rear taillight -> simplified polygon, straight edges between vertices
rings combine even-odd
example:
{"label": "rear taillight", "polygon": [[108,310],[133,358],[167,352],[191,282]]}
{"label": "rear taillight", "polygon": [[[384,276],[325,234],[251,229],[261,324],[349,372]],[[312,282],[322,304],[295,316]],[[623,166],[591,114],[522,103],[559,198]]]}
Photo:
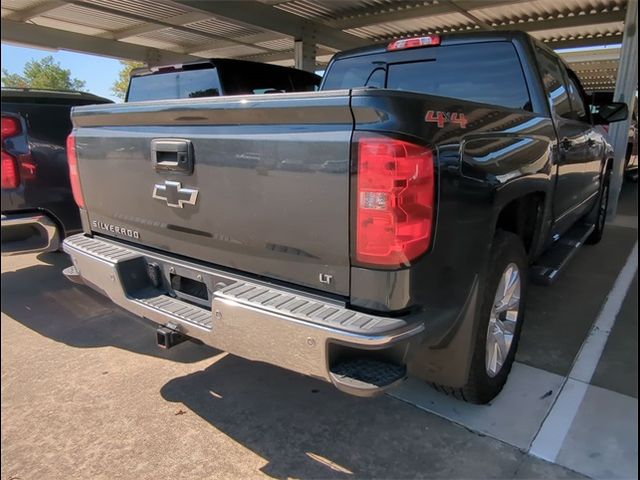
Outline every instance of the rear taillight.
{"label": "rear taillight", "polygon": [[419,37],[395,40],[387,45],[387,51],[391,51],[400,50],[423,47],[430,46],[435,46],[440,45],[441,40],[439,35],[435,34],[428,35]]}
{"label": "rear taillight", "polygon": [[67,138],[66,146],[67,148],[67,157],[69,169],[70,182],[74,199],[79,208],[84,208],[84,200],[80,184],[77,160],[75,138],[72,132]]}
{"label": "rear taillight", "polygon": [[6,138],[9,138],[15,136],[21,132],[21,127],[18,119],[14,117],[2,116],[1,121],[1,139],[3,143]]}
{"label": "rear taillight", "polygon": [[2,116],[1,119],[1,174],[0,189],[14,189],[18,187],[20,183],[20,178],[17,158],[9,153],[5,149],[5,140],[21,133],[21,126],[19,121],[16,117]]}
{"label": "rear taillight", "polygon": [[404,141],[387,137],[363,135],[356,138],[358,173],[357,171],[356,259],[359,263],[392,267],[406,266],[428,249],[430,244],[434,211],[434,169],[432,152],[429,148]]}

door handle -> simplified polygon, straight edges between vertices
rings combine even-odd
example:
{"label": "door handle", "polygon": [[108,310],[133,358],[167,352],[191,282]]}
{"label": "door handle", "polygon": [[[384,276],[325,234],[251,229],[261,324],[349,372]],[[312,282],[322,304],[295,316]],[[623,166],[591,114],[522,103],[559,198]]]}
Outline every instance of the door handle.
{"label": "door handle", "polygon": [[151,157],[156,171],[163,171],[187,174],[191,174],[193,171],[194,160],[193,149],[191,141],[182,139],[153,139],[151,142]]}
{"label": "door handle", "polygon": [[560,142],[560,148],[565,151],[571,150],[573,148],[574,142],[569,139],[565,137]]}

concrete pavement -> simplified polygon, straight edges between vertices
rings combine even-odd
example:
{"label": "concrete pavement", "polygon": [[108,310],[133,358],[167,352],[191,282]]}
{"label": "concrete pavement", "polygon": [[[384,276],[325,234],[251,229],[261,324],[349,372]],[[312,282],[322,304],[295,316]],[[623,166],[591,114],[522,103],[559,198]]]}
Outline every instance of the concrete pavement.
{"label": "concrete pavement", "polygon": [[68,260],[62,254],[10,258],[2,263],[2,473],[4,479],[133,478],[251,478],[266,475],[277,478],[465,478],[476,477],[513,478],[520,474],[574,478],[572,472],[533,458],[502,442],[478,435],[448,421],[387,396],[367,401],[342,394],[327,384],[266,365],[255,364],[187,341],[166,352],[154,346],[153,327],[115,308],[89,289],[69,284],[59,273]]}

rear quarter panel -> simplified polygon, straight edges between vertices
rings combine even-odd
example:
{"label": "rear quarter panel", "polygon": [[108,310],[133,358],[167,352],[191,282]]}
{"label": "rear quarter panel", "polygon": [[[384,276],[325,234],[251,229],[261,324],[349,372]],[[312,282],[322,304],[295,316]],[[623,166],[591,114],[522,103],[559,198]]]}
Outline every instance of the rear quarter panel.
{"label": "rear quarter panel", "polygon": [[[431,249],[410,268],[394,271],[374,270],[354,265],[351,277],[351,302],[364,308],[398,310],[419,306],[426,311],[425,319],[441,319],[430,325],[436,339],[440,321],[443,331],[448,329],[464,304],[474,282],[485,270],[498,214],[501,208],[514,198],[535,191],[548,193],[552,183],[553,139],[555,134],[551,121],[546,117],[530,112],[497,108],[453,99],[402,92],[361,90],[354,92],[352,103],[357,131],[368,131],[407,136],[413,141],[431,147],[436,154],[437,187],[435,233]],[[442,125],[424,120],[428,111],[456,112],[464,114],[468,122],[465,127],[449,122]]]}

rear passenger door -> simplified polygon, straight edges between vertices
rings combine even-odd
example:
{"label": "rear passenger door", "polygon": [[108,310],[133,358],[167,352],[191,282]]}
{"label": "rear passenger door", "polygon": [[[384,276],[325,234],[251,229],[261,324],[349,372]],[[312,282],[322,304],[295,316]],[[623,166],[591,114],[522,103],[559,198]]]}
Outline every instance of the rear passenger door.
{"label": "rear passenger door", "polygon": [[537,56],[543,81],[549,101],[557,136],[556,162],[557,174],[556,187],[553,205],[553,211],[556,224],[555,233],[561,234],[569,228],[586,212],[597,192],[602,140],[590,123],[589,114],[581,97],[579,88],[556,57],[541,48],[537,48]]}
{"label": "rear passenger door", "polygon": [[[594,199],[597,195],[599,191],[600,175],[604,153],[604,138],[600,132],[594,128],[592,124],[586,96],[575,73],[570,70],[565,70],[567,77],[567,82],[569,89],[569,95],[572,107],[573,117],[582,127],[587,133],[587,146],[585,156],[585,161],[583,162],[585,175],[583,177],[583,197],[588,200]],[[585,205],[587,208],[590,204]]]}

